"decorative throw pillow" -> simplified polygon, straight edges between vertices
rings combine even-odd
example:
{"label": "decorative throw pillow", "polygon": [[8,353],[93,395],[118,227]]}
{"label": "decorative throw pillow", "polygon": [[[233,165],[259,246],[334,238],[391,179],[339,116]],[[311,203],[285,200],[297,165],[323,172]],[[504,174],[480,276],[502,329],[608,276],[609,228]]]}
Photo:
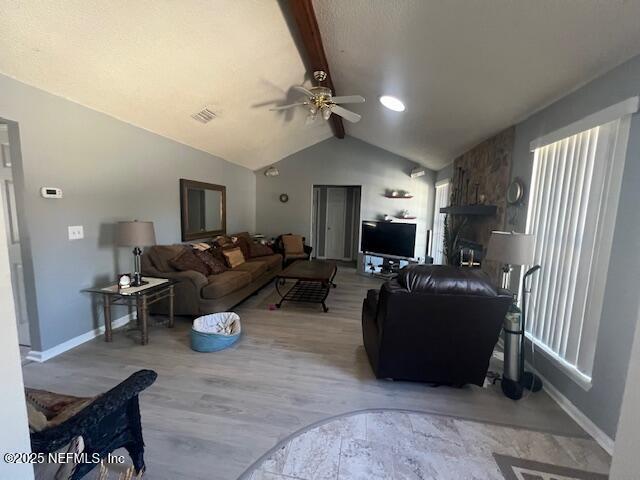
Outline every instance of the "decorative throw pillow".
{"label": "decorative throw pillow", "polygon": [[207,266],[194,254],[192,250],[186,249],[183,252],[169,262],[173,267],[179,271],[195,271],[207,276],[209,271]]}
{"label": "decorative throw pillow", "polygon": [[226,259],[227,264],[230,268],[234,268],[244,263],[245,263],[245,259],[240,248],[236,247],[231,249],[223,250],[223,253]]}
{"label": "decorative throw pillow", "polygon": [[258,243],[250,243],[250,257],[252,258],[266,256],[275,254],[274,252],[269,246]]}
{"label": "decorative throw pillow", "polygon": [[245,259],[247,259],[251,257],[250,252],[250,247],[251,243],[249,238],[244,236],[236,236],[237,240],[236,244],[240,248]]}
{"label": "decorative throw pillow", "polygon": [[302,236],[298,235],[283,235],[282,238],[284,249],[287,254],[295,254],[304,253],[304,245],[303,241]]}
{"label": "decorative throw pillow", "polygon": [[203,251],[199,250],[194,250],[194,254],[207,266],[208,270],[208,275],[216,275],[222,273],[227,270],[227,268],[224,259],[217,258],[211,251],[211,249]]}

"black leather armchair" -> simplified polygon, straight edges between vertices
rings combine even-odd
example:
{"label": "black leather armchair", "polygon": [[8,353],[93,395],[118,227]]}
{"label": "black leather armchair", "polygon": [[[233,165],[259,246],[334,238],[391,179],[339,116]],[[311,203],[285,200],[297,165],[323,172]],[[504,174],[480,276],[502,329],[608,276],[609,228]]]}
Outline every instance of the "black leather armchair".
{"label": "black leather armchair", "polygon": [[512,299],[511,294],[505,290],[497,290],[484,272],[476,269],[434,265],[410,265],[401,270],[397,278],[385,283],[380,290],[369,290],[363,304],[362,323],[364,344],[370,363],[377,378],[388,378],[460,386],[468,383],[483,385],[491,356],[498,339],[504,318]]}

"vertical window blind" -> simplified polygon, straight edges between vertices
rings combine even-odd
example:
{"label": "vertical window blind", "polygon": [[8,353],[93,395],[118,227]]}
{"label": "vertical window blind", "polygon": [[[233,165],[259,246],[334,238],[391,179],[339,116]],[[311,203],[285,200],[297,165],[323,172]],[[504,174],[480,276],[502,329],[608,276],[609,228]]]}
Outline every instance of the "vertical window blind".
{"label": "vertical window blind", "polygon": [[535,263],[541,265],[541,271],[532,279],[530,296],[527,305],[527,335],[536,345],[556,359],[580,380],[590,383],[610,252],[624,155],[616,152],[621,120],[617,120],[579,132],[533,150],[533,169],[526,228],[535,238]]}
{"label": "vertical window blind", "polygon": [[450,191],[450,180],[447,180],[437,184],[436,186],[433,234],[432,247],[433,263],[436,264],[445,264],[444,253],[444,221],[446,214],[440,213],[440,209],[449,205]]}

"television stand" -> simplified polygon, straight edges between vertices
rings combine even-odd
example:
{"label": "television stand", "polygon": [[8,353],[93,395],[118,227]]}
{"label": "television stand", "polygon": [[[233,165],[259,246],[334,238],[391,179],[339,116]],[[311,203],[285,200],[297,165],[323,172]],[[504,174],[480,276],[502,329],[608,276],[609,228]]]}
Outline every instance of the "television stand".
{"label": "television stand", "polygon": [[392,256],[388,256],[380,254],[365,252],[358,253],[358,273],[365,276],[380,278],[387,280],[394,278],[401,268],[409,264],[416,264],[421,263],[419,258],[418,260],[413,258]]}

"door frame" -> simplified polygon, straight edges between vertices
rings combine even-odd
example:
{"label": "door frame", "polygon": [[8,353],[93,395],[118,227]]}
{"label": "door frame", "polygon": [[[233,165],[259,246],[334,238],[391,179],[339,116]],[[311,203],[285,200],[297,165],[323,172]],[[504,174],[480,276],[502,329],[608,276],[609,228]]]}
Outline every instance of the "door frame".
{"label": "door frame", "polygon": [[19,123],[0,115],[0,123],[8,125],[9,147],[12,164],[12,169],[17,215],[18,229],[20,233],[20,247],[22,259],[26,307],[28,320],[30,343],[30,352],[41,350],[39,328],[39,317],[38,313],[34,271],[29,229],[26,217],[25,198],[27,196],[22,154],[20,128]]}
{"label": "door frame", "polygon": [[[359,241],[361,237],[362,219],[362,199],[364,186],[360,184],[320,184],[311,184],[311,207],[310,242],[312,246],[317,243],[317,231],[318,229],[314,223],[315,216],[314,211],[314,197],[316,188],[353,188],[359,190],[359,196],[357,218],[357,228],[352,228],[351,235],[351,245],[355,247],[355,251],[353,253],[353,258],[344,257],[336,260],[349,262],[353,261],[357,261],[360,252]],[[327,259],[326,255],[318,256],[316,251],[311,253],[313,257],[319,259]],[[326,212],[325,213],[325,228],[326,226]],[[358,242],[356,246],[356,238]],[[325,241],[326,239],[326,232],[325,234]]]}

